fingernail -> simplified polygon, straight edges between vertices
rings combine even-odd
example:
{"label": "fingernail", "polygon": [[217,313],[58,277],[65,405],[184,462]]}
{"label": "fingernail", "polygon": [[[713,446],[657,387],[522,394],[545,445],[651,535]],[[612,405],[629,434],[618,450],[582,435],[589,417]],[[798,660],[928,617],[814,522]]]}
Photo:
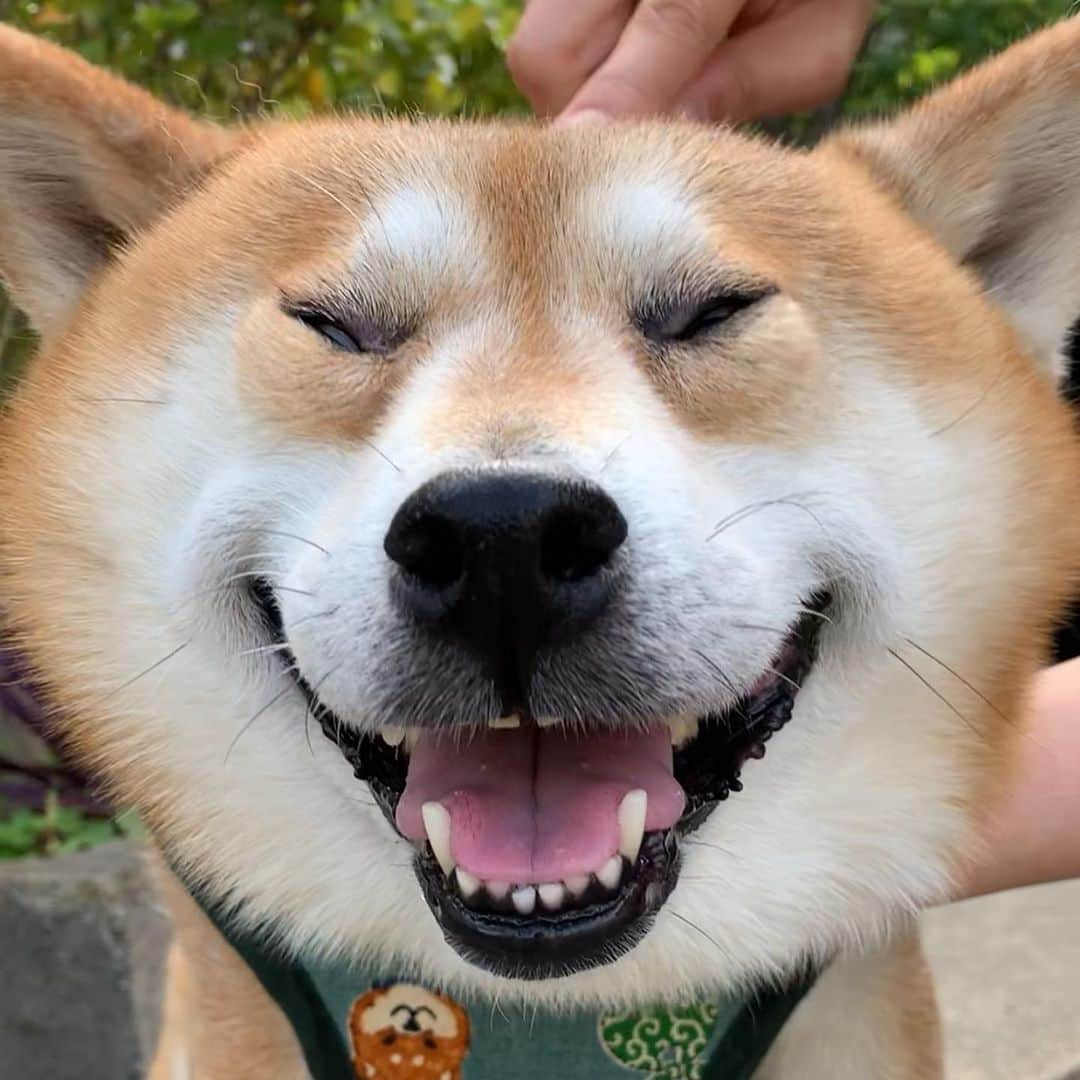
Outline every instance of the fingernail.
{"label": "fingernail", "polygon": [[588,108],[562,114],[555,122],[556,126],[565,127],[604,123],[611,118],[604,111],[593,108]]}

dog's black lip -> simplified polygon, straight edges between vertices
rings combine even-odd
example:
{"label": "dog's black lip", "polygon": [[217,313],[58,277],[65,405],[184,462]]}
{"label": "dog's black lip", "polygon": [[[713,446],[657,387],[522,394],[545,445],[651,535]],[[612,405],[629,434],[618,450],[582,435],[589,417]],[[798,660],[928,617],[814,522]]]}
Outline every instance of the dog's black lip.
{"label": "dog's black lip", "polygon": [[[676,884],[680,867],[679,840],[702,825],[719,803],[742,789],[741,770],[747,760],[764,757],[768,740],[790,720],[798,690],[815,662],[821,624],[829,620],[830,593],[815,593],[784,642],[773,685],[762,696],[745,695],[723,714],[704,716],[697,736],[674,754],[674,773],[687,795],[682,818],[670,829],[645,834],[638,859],[611,898],[554,914],[538,911],[528,916],[467,906],[456,893],[426,846],[416,854],[414,866],[422,892],[448,943],[467,961],[501,976],[522,979],[554,978],[611,962],[639,942]],[[358,779],[366,781],[386,819],[397,832],[396,807],[406,783],[408,756],[376,735],[365,735],[342,723],[326,708],[301,674],[287,650],[281,651],[325,736],[339,747]],[[252,590],[276,643],[287,644],[280,614],[270,583],[257,578]]]}
{"label": "dog's black lip", "polygon": [[467,961],[501,977],[529,980],[556,978],[614,961],[641,941],[677,882],[680,857],[677,831],[672,829],[646,834],[633,873],[624,875],[624,884],[612,895],[583,907],[552,913],[538,911],[527,918],[509,913],[479,910],[464,903],[448,886],[441,868],[428,852],[418,854],[415,865],[422,891],[448,943]]}

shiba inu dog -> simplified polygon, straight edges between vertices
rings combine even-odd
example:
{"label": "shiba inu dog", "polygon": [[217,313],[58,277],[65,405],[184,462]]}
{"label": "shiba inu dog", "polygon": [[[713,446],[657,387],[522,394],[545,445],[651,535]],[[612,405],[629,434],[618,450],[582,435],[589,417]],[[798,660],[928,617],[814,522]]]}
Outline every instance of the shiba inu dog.
{"label": "shiba inu dog", "polygon": [[[339,118],[226,130],[187,118],[61,50],[7,29],[0,36],[0,267],[44,342],[3,423],[3,597],[9,621],[50,694],[64,741],[141,814],[176,868],[298,952],[400,964],[435,986],[529,1008],[618,1008],[727,993],[816,963],[826,968],[758,1072],[771,1078],[934,1077],[941,1068],[933,1000],[911,924],[916,909],[942,897],[971,854],[978,819],[1008,781],[1028,686],[1080,564],[1077,454],[1068,413],[1055,391],[1067,329],[1080,310],[1080,21],[1067,21],[1024,42],[891,123],[840,134],[807,153],[692,124],[654,122],[560,131],[525,123],[428,123]],[[173,998],[163,1040],[168,1076],[304,1076],[297,1045],[255,982],[171,882],[186,999]]]}

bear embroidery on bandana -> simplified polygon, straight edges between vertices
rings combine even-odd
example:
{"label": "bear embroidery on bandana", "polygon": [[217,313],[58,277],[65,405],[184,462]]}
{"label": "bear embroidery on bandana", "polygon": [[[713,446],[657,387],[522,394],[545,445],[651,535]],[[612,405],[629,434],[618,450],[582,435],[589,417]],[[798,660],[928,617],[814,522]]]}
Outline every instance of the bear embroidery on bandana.
{"label": "bear embroidery on bandana", "polygon": [[355,1000],[349,1012],[348,1025],[356,1080],[461,1080],[461,1066],[469,1050],[470,1028],[467,1012],[450,998],[411,984],[398,984],[368,991]]}
{"label": "bear embroidery on bandana", "polygon": [[700,1080],[706,1050],[718,1017],[717,1006],[704,1004],[667,1009],[659,1008],[602,1017],[598,1024],[598,1037],[606,1053],[622,1067],[643,1074],[651,1080]]}

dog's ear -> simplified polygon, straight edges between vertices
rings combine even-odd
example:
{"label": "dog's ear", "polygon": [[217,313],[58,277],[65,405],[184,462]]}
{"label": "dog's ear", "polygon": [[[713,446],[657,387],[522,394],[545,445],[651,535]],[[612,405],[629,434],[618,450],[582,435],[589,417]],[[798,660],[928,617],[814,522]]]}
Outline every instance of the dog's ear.
{"label": "dog's ear", "polygon": [[230,137],[223,129],[199,123],[66,50],[6,27],[0,27],[0,274],[37,329],[47,333],[64,320],[91,279],[127,234],[148,225],[228,151]]}
{"label": "dog's ear", "polygon": [[842,133],[823,146],[853,156],[962,262],[977,273],[996,302],[1007,309],[1041,359],[1059,378],[1063,370],[1062,348],[1070,326],[1080,312],[1080,16],[1032,36],[934,94],[891,123]]}

